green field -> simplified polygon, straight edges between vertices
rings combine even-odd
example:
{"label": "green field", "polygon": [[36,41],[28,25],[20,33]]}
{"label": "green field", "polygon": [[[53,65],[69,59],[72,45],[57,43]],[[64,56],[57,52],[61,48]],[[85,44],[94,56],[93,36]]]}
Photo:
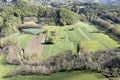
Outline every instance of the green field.
{"label": "green field", "polygon": [[17,45],[22,48],[25,48],[29,41],[32,35],[30,34],[21,34],[21,35],[17,40]]}
{"label": "green field", "polygon": [[[98,26],[91,25],[87,23],[80,22],[74,25],[68,26],[45,26],[44,28],[48,30],[48,33],[50,33],[50,31],[54,31],[55,29],[57,31],[55,43],[53,44],[45,45],[44,51],[43,52],[41,56],[41,59],[45,59],[51,56],[58,55],[56,54],[62,53],[66,50],[72,50],[73,54],[77,53],[76,52],[76,43],[80,42],[80,47],[83,48],[87,49],[89,51],[95,51],[100,49],[104,49],[111,48],[120,47],[120,43],[119,45],[118,42],[109,37],[108,35],[101,32],[102,33],[97,33],[93,32],[96,31],[100,30],[96,27]],[[7,54],[7,52],[5,53],[0,55],[0,80],[108,80],[104,78],[103,77],[102,75],[98,73],[94,73],[82,71],[77,71],[69,72],[57,73],[49,76],[37,75],[28,75],[24,76],[20,75],[9,78],[3,78],[5,75],[17,67],[18,66],[12,65],[7,64],[5,58]],[[16,41],[17,39],[17,45],[22,48],[25,48],[29,41],[32,35],[30,34],[24,34],[16,33],[7,37],[3,38],[3,40],[12,39],[13,37]],[[118,79],[115,80],[119,80],[119,77]]]}
{"label": "green field", "polygon": [[77,26],[80,26],[76,28],[75,27],[73,31],[67,31],[67,33],[68,37],[71,42],[73,42],[77,41],[75,42],[79,41],[81,45],[81,47],[85,47],[86,48],[90,51],[95,51],[96,50],[108,48],[108,49],[111,48],[119,47],[120,45],[119,43],[118,45],[118,42],[114,40],[107,35],[102,32],[104,31],[102,31],[98,33],[94,32],[95,31],[99,31],[101,30],[97,29],[97,26],[91,25],[87,23],[80,22],[80,25]]}
{"label": "green field", "polygon": [[22,29],[23,32],[28,33],[34,34],[38,34],[43,31],[41,30],[43,29],[38,28],[25,28],[27,29]]}
{"label": "green field", "polygon": [[[61,53],[66,50],[71,49],[73,52],[74,54],[76,51],[76,43],[80,42],[80,47],[83,48],[87,49],[87,51],[94,51],[102,49],[109,49],[113,48],[120,47],[120,43],[119,45],[118,42],[109,37],[108,35],[103,33],[104,31],[98,29],[98,26],[92,25],[88,23],[80,22],[74,25],[68,26],[61,27],[63,26],[47,26],[44,28],[48,30],[48,34],[51,30],[52,31],[56,30],[57,32],[57,39],[55,43],[54,44],[46,45],[45,44],[45,49],[42,55],[42,59],[45,59],[51,56],[55,55],[59,53]],[[93,31],[101,31],[98,33]]]}
{"label": "green field", "polygon": [[9,65],[6,61],[7,52],[4,52],[6,53],[0,54],[0,80],[7,80],[3,78],[7,73],[8,75],[8,73],[16,68],[16,65]]}
{"label": "green field", "polygon": [[20,48],[25,48],[25,47],[28,43],[32,35],[30,34],[26,34],[16,33],[14,34],[13,34],[7,37],[2,38],[2,40],[6,42],[8,40],[15,40],[13,41],[17,42],[17,46],[22,47]]}
{"label": "green field", "polygon": [[16,33],[14,34],[13,34],[9,36],[2,38],[0,38],[4,41],[11,39],[13,39],[17,40],[21,35],[20,33]]}
{"label": "green field", "polygon": [[107,79],[103,78],[103,76],[98,73],[87,72],[83,71],[75,71],[71,72],[66,72],[58,73],[48,76],[38,75],[34,75],[20,76],[21,75],[17,76],[7,79],[5,80],[15,80],[13,79],[18,80],[105,80]]}
{"label": "green field", "polygon": [[[51,56],[61,53],[66,50],[72,50],[75,54],[76,49],[75,51],[75,47],[73,43],[70,43],[72,42],[68,40],[67,36],[66,31],[64,31],[65,28],[64,27],[60,27],[56,26],[56,28],[55,27],[53,28],[53,25],[52,27],[51,25],[52,28],[51,30],[50,28],[50,32],[51,31],[55,29],[58,29],[57,30],[57,34],[56,41],[54,44],[46,45],[45,46],[45,47],[44,51],[42,55],[42,59],[45,59]],[[57,28],[57,27],[58,27],[59,28]]]}

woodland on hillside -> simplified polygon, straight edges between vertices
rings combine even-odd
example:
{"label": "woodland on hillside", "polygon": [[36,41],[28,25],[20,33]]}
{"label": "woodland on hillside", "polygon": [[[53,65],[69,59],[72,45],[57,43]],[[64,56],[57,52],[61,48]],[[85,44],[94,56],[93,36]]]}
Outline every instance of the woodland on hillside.
{"label": "woodland on hillside", "polygon": [[[110,80],[115,77],[120,77],[120,5],[116,4],[95,3],[87,2],[89,3],[68,2],[66,3],[54,2],[50,4],[47,4],[43,6],[32,4],[28,1],[22,0],[18,0],[13,4],[3,5],[0,9],[0,53],[3,54],[7,53],[5,58],[6,60],[6,64],[8,64],[17,65],[18,67],[12,71],[3,76],[6,78],[17,75],[36,74],[51,75],[58,72],[63,72],[67,71],[80,70],[91,71],[97,73],[101,73],[102,75]],[[31,27],[31,23],[28,25],[22,29],[19,25],[23,25],[26,23],[24,19],[33,17],[37,20],[36,21],[32,23],[32,24],[36,25]],[[39,56],[39,49],[42,48],[46,50],[40,52],[42,53],[44,59],[43,60],[41,56]],[[35,53],[33,54],[24,51],[29,47],[28,51],[32,51]],[[11,51],[15,52],[10,54],[10,49]],[[35,48],[36,46],[36,50],[33,50]],[[31,44],[35,44],[34,46]]]}

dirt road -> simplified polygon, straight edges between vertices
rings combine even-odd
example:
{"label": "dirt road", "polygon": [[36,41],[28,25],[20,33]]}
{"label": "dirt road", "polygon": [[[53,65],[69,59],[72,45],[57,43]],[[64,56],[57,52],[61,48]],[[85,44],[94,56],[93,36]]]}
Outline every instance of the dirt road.
{"label": "dirt road", "polygon": [[39,35],[33,35],[25,49],[25,53],[31,53],[32,54],[37,53],[41,55],[42,51],[43,53],[44,45],[41,43],[44,43],[46,36],[46,34],[41,34]]}

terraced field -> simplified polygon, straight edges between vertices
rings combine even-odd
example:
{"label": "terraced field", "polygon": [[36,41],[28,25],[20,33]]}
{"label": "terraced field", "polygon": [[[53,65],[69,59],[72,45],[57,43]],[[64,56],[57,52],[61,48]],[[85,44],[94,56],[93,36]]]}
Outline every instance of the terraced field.
{"label": "terraced field", "polygon": [[[56,39],[54,44],[45,45],[44,51],[43,52],[41,56],[41,59],[45,59],[51,56],[58,55],[56,54],[62,53],[66,50],[72,50],[73,54],[76,53],[76,43],[80,42],[80,47],[83,48],[87,49],[89,51],[95,51],[100,49],[104,49],[111,48],[120,47],[120,44],[116,41],[109,37],[108,35],[104,34],[104,31],[99,31],[101,30],[97,29],[97,26],[91,25],[87,23],[79,22],[79,23],[74,25],[68,26],[50,26],[44,27],[45,31],[47,28],[48,32],[56,30],[57,34],[56,35]],[[14,65],[7,64],[5,58],[7,54],[7,52],[5,53],[0,55],[0,68],[3,70],[0,70],[0,80],[34,80],[68,80],[106,80],[101,74],[97,73],[91,73],[82,71],[78,71],[59,73],[50,76],[36,75],[30,75],[24,76],[20,75],[9,78],[3,78],[6,74],[15,68],[17,67]],[[30,34],[24,34],[16,33],[3,39],[4,40],[13,39],[17,40],[18,44],[19,47],[25,48],[31,38],[32,35]],[[120,78],[119,78],[115,80],[119,80]]]}
{"label": "terraced field", "polygon": [[4,41],[11,40],[13,40],[17,42],[17,46],[22,47],[20,48],[25,48],[32,35],[30,34],[24,34],[16,33],[14,34],[9,36],[1,39]]}
{"label": "terraced field", "polygon": [[57,39],[55,43],[51,45],[45,45],[45,49],[42,55],[42,56],[44,59],[51,56],[55,55],[59,53],[62,53],[62,51],[70,49],[73,51],[74,54],[76,51],[76,43],[80,42],[80,47],[83,48],[87,49],[89,51],[95,51],[97,50],[111,48],[120,47],[120,46],[119,42],[116,41],[111,38],[106,34],[105,35],[104,31],[98,29],[98,26],[92,25],[88,23],[78,22],[80,23],[78,23],[74,25],[61,27],[62,26],[48,26],[44,28],[48,30],[48,32],[56,30],[57,32]]}
{"label": "terraced field", "polygon": [[[103,33],[105,31],[101,31],[96,27],[98,26],[91,25],[87,23],[80,22],[74,25],[68,26],[45,26],[44,29],[47,30],[48,30],[48,36],[50,32],[51,31],[55,31],[57,32],[56,37],[55,43],[54,44],[46,45],[45,46],[44,50],[41,56],[42,59],[45,59],[51,56],[61,53],[66,50],[72,50],[74,54],[75,52],[76,54],[76,43],[80,42],[80,47],[83,48],[87,49],[89,51],[95,51],[100,49],[104,49],[111,48],[120,47],[120,44],[116,41],[111,38],[107,35]],[[18,44],[21,48],[25,48],[29,41],[32,35],[30,34],[24,34],[16,33],[12,35],[5,38],[3,39],[5,40],[12,39],[12,38],[17,40]],[[33,32],[36,32],[36,30],[34,31],[33,29]],[[30,30],[31,32],[31,29]],[[97,32],[98,31],[100,32]]]}
{"label": "terraced field", "polygon": [[25,48],[29,41],[32,36],[31,34],[21,34],[19,38],[17,38],[17,45],[21,47],[21,48]]}
{"label": "terraced field", "polygon": [[75,47],[73,43],[72,44],[70,40],[69,42],[69,38],[68,40],[66,32],[64,29],[66,28],[62,27],[59,27],[57,28],[57,25],[56,28],[53,28],[53,25],[52,27],[51,25],[52,28],[50,30],[51,31],[55,29],[56,29],[57,29],[57,35],[56,34],[57,38],[56,36],[56,42],[53,44],[45,45],[45,47],[44,52],[43,52],[41,57],[43,58],[41,59],[45,59],[51,56],[61,53],[66,50],[72,50],[75,54],[76,49],[75,51]]}
{"label": "terraced field", "polygon": [[74,30],[70,31],[67,30],[66,32],[67,32],[68,37],[71,42],[80,42],[81,46],[82,47],[86,48],[90,51],[93,51],[101,49],[112,48],[119,47],[120,45],[119,43],[111,38],[107,35],[103,33],[105,31],[99,31],[101,30],[97,29],[97,26],[91,25],[87,23],[80,22],[81,25],[77,25],[80,27],[74,28]]}

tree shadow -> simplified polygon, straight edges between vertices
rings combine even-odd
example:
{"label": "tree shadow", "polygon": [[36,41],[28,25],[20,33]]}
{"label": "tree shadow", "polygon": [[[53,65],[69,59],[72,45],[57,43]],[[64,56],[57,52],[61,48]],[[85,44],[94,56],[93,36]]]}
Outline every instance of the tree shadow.
{"label": "tree shadow", "polygon": [[51,45],[55,43],[48,42],[44,42],[40,44],[45,45]]}

